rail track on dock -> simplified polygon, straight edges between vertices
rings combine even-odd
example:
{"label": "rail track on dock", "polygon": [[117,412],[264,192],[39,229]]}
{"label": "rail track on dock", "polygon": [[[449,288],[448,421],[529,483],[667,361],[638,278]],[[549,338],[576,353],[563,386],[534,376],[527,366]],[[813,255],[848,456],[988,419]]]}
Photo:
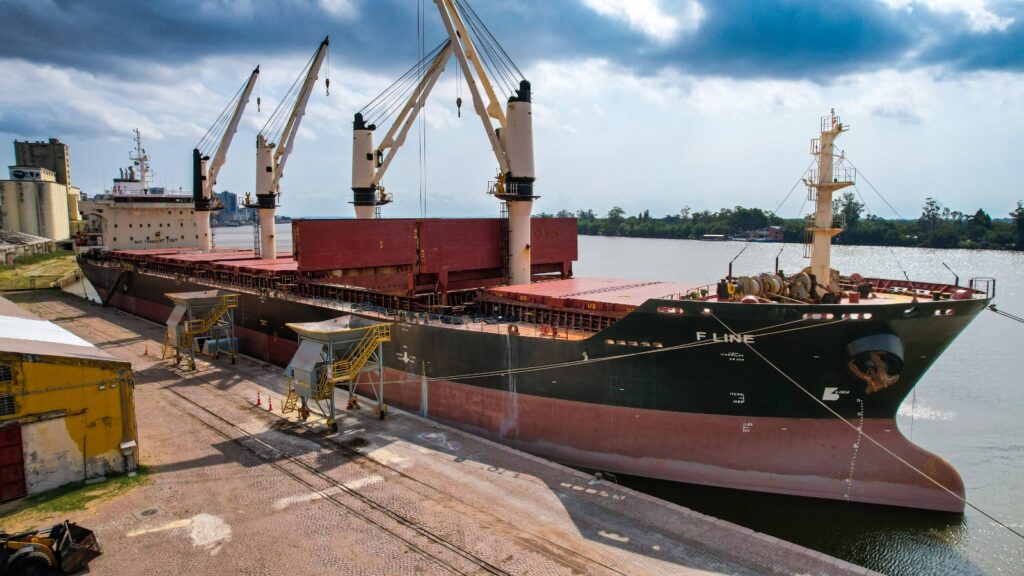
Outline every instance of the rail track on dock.
{"label": "rail track on dock", "polygon": [[[153,369],[179,379],[187,386],[177,391],[178,384],[160,385],[157,389],[171,393],[173,408],[225,440],[239,447],[306,488],[319,499],[362,520],[397,539],[412,552],[446,572],[457,574],[512,574],[391,505],[380,501],[334,477],[289,452],[289,446],[278,446],[248,431],[196,398],[208,394],[247,416],[273,421],[269,430],[311,443],[342,459],[341,464],[354,464],[368,474],[398,479],[419,497],[430,501],[441,509],[452,509],[472,521],[498,531],[525,551],[530,551],[545,561],[562,566],[571,573],[595,573],[627,574],[622,569],[576,551],[485,509],[468,502],[335,439],[322,437],[305,425],[248,405],[236,394],[228,392],[211,380],[219,377],[217,372],[229,369],[212,362],[200,361],[198,371],[192,372],[177,369],[167,363],[157,363],[136,373],[140,384],[159,384],[164,378],[146,372]],[[99,336],[114,348],[139,347],[153,336],[115,324],[101,327],[91,323],[81,327]],[[722,567],[734,567],[737,573],[750,573],[749,568],[731,554],[717,551],[698,541],[690,541],[691,550]],[[61,321],[74,321],[78,318],[41,302],[40,306]],[[159,329],[157,324],[146,328]]]}

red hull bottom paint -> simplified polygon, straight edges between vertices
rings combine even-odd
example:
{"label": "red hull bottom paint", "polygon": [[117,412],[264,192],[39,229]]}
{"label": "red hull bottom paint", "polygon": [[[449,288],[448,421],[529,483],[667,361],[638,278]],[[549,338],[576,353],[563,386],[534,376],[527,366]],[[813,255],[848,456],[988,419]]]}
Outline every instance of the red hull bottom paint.
{"label": "red hull bottom paint", "polygon": [[[747,490],[955,512],[963,512],[964,486],[956,470],[945,460],[907,441],[892,419],[868,419],[856,423],[863,433],[836,419],[741,417],[640,409],[553,399],[444,381],[422,382],[420,376],[387,368],[385,402],[534,454],[573,466],[658,479]],[[241,350],[283,366],[289,362],[297,347],[294,341],[236,325]],[[172,308],[117,292],[110,301],[115,307],[163,324]],[[923,476],[870,442],[868,435],[927,476]],[[362,387],[359,392],[372,397],[369,387]]]}
{"label": "red hull bottom paint", "polygon": [[[892,419],[868,419],[853,424],[861,426],[861,432],[836,419],[755,418],[673,412],[583,403],[518,394],[446,381],[422,382],[418,376],[386,368],[385,402],[548,459],[574,466],[636,476],[746,490],[954,512],[963,512],[964,487],[960,476],[947,461],[907,441]],[[867,439],[867,435],[928,476],[921,475]]]}

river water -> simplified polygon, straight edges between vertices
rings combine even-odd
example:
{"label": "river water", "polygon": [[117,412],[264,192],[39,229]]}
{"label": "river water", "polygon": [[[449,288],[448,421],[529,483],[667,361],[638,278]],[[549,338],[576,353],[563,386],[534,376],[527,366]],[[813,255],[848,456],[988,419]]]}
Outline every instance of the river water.
{"label": "river water", "polygon": [[[750,493],[620,477],[623,483],[691,508],[889,574],[1024,574],[1024,541],[969,507],[964,515],[932,513],[877,506]],[[968,502],[1024,533],[1024,398],[1021,394],[1024,326],[985,310],[934,364],[899,411],[899,427],[912,441],[948,459],[963,475]],[[777,256],[782,270],[793,271],[805,266],[801,245],[620,238],[580,236],[575,275],[673,281],[700,285],[715,282],[726,273],[728,262],[745,250],[733,263],[736,276],[772,270]],[[914,280],[949,282],[954,277],[941,263],[945,262],[965,282],[973,276],[995,276],[998,281],[997,304],[1018,316],[1024,315],[1024,254],[1012,252],[835,246],[832,265],[843,272],[902,279],[904,271]],[[215,229],[217,247],[251,247],[251,227]],[[277,225],[279,251],[291,251],[290,224]]]}

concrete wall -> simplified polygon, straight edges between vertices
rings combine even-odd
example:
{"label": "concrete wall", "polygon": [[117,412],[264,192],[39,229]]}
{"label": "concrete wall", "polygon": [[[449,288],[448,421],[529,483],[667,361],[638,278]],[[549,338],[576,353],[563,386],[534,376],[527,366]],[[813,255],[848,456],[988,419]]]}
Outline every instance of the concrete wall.
{"label": "concrete wall", "polygon": [[0,264],[5,265],[12,265],[18,256],[28,256],[53,252],[56,248],[56,243],[52,240],[41,240],[38,242],[19,244],[5,243],[2,237],[0,237]]}
{"label": "concrete wall", "polygon": [[21,180],[2,180],[0,184],[0,228],[58,240],[67,240],[70,236],[69,208],[67,186],[54,182]]}
{"label": "concrete wall", "polygon": [[119,361],[0,352],[0,362],[13,368],[13,380],[6,384],[0,383],[0,394],[13,394],[17,411],[13,414],[0,416],[0,426],[13,421],[21,424],[27,491],[32,494],[55,488],[68,483],[134,469],[138,456],[137,447],[126,459],[120,444],[137,440],[130,364]]}

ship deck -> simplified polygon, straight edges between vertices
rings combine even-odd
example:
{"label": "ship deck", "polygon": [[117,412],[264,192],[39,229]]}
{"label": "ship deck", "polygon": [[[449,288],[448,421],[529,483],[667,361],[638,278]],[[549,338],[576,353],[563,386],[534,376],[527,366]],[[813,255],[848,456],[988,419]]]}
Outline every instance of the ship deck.
{"label": "ship deck", "polygon": [[[498,334],[516,331],[520,336],[575,341],[589,338],[651,299],[674,300],[695,299],[718,302],[715,286],[605,278],[575,278],[544,280],[525,285],[498,286],[482,289],[476,298],[491,315],[486,317],[454,313],[402,313],[401,297],[374,293],[358,286],[319,286],[316,280],[298,278],[296,260],[291,256],[273,259],[258,259],[253,250],[219,249],[204,253],[195,248],[157,248],[112,251],[113,257],[145,268],[147,273],[172,277],[183,274],[219,288],[259,294],[271,294],[275,297],[337,310],[341,314],[355,314],[387,321],[399,320],[436,325],[450,329]],[[916,302],[963,297],[985,297],[982,292],[953,285],[872,278],[863,278],[874,286],[870,296],[858,299],[843,298],[839,305],[912,305]],[[762,300],[761,305],[787,305],[804,303],[783,298],[778,303]],[[377,304],[369,306],[359,300],[372,297]],[[339,296],[339,289],[352,291],[348,298]],[[320,297],[321,291],[333,297]]]}

